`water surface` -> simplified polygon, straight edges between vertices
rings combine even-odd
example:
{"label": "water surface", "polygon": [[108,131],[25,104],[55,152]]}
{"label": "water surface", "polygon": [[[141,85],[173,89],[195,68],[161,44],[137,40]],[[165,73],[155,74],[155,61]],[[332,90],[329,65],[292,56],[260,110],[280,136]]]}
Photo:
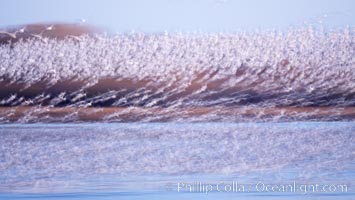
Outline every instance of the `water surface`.
{"label": "water surface", "polygon": [[[292,199],[354,199],[354,193],[354,138],[355,126],[354,122],[294,122],[290,123],[110,123],[74,124],[9,124],[0,126],[0,196],[4,199],[35,199],[39,198],[66,199],[86,198],[91,199],[178,199],[182,198],[193,199],[243,199],[247,197],[251,199],[282,199],[286,197]],[[321,191],[315,192],[298,190],[294,192],[262,192],[254,186],[259,183],[267,184],[288,185],[296,181],[296,184],[347,185],[347,191]],[[236,182],[246,186],[244,192],[216,192],[216,187],[222,180],[226,184]],[[179,188],[179,184],[196,184],[212,185],[213,190],[209,192],[198,190],[191,191],[183,188]]]}

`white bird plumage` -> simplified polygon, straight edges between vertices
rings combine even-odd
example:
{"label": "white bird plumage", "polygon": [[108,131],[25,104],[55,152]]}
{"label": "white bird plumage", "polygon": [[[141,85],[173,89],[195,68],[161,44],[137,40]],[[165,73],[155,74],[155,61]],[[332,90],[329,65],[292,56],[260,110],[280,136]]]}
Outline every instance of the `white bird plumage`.
{"label": "white bird plumage", "polygon": [[50,31],[52,31],[54,29],[54,25],[49,25],[51,26],[47,26],[45,30]]}
{"label": "white bird plumage", "polygon": [[0,31],[0,34],[2,34],[10,36],[10,37],[15,39],[16,38],[16,34],[14,33],[9,32],[5,31]]}
{"label": "white bird plumage", "polygon": [[22,28],[21,28],[15,31],[16,32],[11,32],[3,30],[0,30],[0,34],[8,35],[9,36],[14,39],[18,38],[17,37],[17,33],[24,33],[25,31],[25,27],[24,27]]}

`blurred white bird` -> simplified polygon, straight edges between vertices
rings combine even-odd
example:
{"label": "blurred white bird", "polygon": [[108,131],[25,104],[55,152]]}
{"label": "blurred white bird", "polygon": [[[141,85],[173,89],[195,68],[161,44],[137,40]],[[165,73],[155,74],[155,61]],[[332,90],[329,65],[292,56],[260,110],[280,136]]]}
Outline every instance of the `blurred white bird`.
{"label": "blurred white bird", "polygon": [[54,29],[54,25],[50,25],[52,26],[48,26],[47,25],[46,30],[50,31]]}
{"label": "blurred white bird", "polygon": [[15,35],[18,33],[24,33],[25,31],[25,27],[22,27],[24,28],[19,28],[21,29],[17,30],[14,32],[13,33],[5,31],[0,31],[0,34],[4,34],[10,36],[12,38],[16,39],[17,36]]}
{"label": "blurred white bird", "polygon": [[27,27],[22,27],[24,28],[21,28],[17,31],[16,32],[24,33],[26,28]]}
{"label": "blurred white bird", "polygon": [[32,34],[30,35],[36,38],[41,39],[42,39],[42,35],[41,37],[42,32],[39,34]]}
{"label": "blurred white bird", "polygon": [[81,41],[81,38],[79,36],[69,35],[66,37],[69,38],[73,39],[77,41]]}
{"label": "blurred white bird", "polygon": [[13,33],[5,31],[0,31],[0,34],[2,34],[10,36],[10,37],[15,39],[16,37],[16,33]]}
{"label": "blurred white bird", "polygon": [[76,21],[76,25],[81,25],[86,23],[88,21],[86,19],[82,18],[74,20]]}
{"label": "blurred white bird", "polygon": [[86,23],[86,19],[83,18],[78,20],[80,20],[80,23]]}

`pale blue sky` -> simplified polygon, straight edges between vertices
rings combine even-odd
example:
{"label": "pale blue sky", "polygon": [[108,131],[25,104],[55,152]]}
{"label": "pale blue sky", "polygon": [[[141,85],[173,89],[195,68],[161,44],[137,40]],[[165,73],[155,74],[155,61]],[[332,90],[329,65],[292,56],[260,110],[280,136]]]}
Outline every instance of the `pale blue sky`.
{"label": "pale blue sky", "polygon": [[318,23],[318,21],[323,20],[323,24],[328,27],[339,27],[347,25],[355,26],[355,0],[349,0],[239,0],[0,0],[1,4],[0,13],[0,27],[37,22],[76,22],[81,18],[86,19],[87,23],[103,26],[119,32],[133,30],[152,32],[158,32],[166,30],[171,31],[192,31],[199,30],[208,32],[223,31],[253,30],[257,28],[286,28],[290,26],[301,26],[305,21],[309,23]]}

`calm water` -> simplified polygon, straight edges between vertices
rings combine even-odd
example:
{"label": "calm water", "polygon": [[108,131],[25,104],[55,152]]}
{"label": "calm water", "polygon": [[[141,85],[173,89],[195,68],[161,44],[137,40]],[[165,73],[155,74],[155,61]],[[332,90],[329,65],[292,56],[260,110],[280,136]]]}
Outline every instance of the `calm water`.
{"label": "calm water", "polygon": [[[103,123],[81,124],[17,124],[1,125],[0,130],[0,199],[75,199],[79,198],[92,199],[242,199],[283,199],[287,197],[291,199],[355,199],[354,186],[355,181],[354,142],[355,122],[293,122],[291,123]],[[277,191],[267,191],[272,185]],[[318,191],[313,190],[318,183]],[[288,189],[280,190],[283,186]]]}

